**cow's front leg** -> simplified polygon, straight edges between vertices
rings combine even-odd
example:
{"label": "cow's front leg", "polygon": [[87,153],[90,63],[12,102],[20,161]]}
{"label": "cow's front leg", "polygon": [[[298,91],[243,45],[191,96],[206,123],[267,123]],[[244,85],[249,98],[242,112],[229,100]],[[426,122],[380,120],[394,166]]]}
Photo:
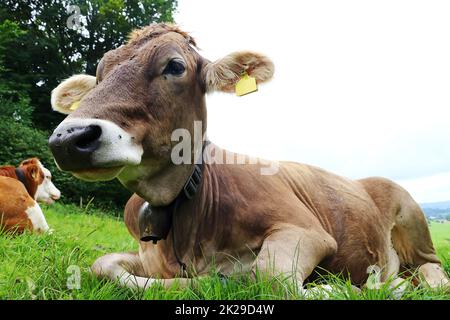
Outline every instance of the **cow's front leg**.
{"label": "cow's front leg", "polygon": [[279,276],[291,278],[301,291],[302,290],[303,282],[324,258],[335,253],[337,249],[337,243],[326,231],[319,227],[312,229],[307,229],[288,224],[277,225],[269,235],[265,239],[253,266],[253,272],[257,272],[274,277]]}
{"label": "cow's front leg", "polygon": [[113,253],[102,256],[95,261],[91,268],[92,272],[99,278],[105,278],[114,281],[118,281],[121,286],[123,286],[134,289],[146,289],[156,283],[161,284],[167,288],[171,287],[175,282],[183,287],[187,286],[192,279],[183,278],[163,279],[150,278],[146,276],[142,263],[138,253]]}

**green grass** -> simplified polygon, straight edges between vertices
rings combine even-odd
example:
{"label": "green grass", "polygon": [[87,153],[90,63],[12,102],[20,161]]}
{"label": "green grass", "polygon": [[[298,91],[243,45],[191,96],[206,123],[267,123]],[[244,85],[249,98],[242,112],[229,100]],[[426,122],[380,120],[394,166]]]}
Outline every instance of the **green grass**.
{"label": "green grass", "polygon": [[[169,289],[165,289],[157,285],[146,291],[122,288],[112,281],[100,281],[90,274],[89,268],[96,258],[107,253],[116,252],[137,251],[137,244],[129,234],[121,218],[114,218],[114,213],[107,214],[93,209],[81,209],[73,205],[57,204],[43,208],[49,224],[54,230],[54,234],[38,235],[28,233],[14,237],[4,234],[0,235],[0,299],[203,299],[305,299],[291,284],[290,280],[268,279],[261,276],[256,282],[246,277],[234,277],[223,280],[215,274],[197,281],[188,288],[181,288],[176,285]],[[328,275],[323,280],[337,288],[331,295],[331,299],[392,299],[394,294],[385,285],[379,290],[363,289],[359,295],[353,291],[349,282],[336,276]],[[431,229],[435,245],[447,271],[450,272],[450,224],[431,223]],[[409,288],[402,299],[450,299],[450,294],[441,290],[432,290],[421,287]],[[80,270],[80,288],[68,288],[67,283],[74,283],[74,275],[69,271],[74,268]],[[310,297],[319,298],[323,297],[320,291]]]}
{"label": "green grass", "polygon": [[450,273],[450,223],[440,223],[432,222],[430,226],[434,245],[436,249],[437,247],[437,251],[439,258],[444,262],[444,267],[449,275]]}

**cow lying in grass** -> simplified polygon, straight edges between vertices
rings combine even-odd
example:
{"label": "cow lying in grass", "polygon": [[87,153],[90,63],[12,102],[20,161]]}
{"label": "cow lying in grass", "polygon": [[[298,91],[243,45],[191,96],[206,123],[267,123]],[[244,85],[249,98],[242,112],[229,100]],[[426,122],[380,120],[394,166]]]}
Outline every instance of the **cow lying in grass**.
{"label": "cow lying in grass", "polygon": [[[435,286],[448,284],[448,279],[435,252],[424,215],[419,206],[403,188],[391,181],[376,177],[359,180],[350,180],[312,166],[290,162],[253,161],[245,156],[227,152],[230,158],[245,160],[238,163],[208,162],[198,165],[193,164],[202,153],[216,158],[226,152],[213,144],[196,144],[194,139],[182,153],[189,161],[174,163],[172,151],[180,141],[173,141],[173,133],[180,128],[191,137],[205,134],[207,121],[205,94],[212,91],[232,92],[244,71],[261,83],[271,79],[274,69],[272,62],[265,56],[250,52],[235,52],[212,63],[198,54],[193,39],[174,25],[156,24],[133,32],[127,44],[106,53],[98,65],[96,76],[76,75],[64,81],[52,93],[53,109],[70,115],[55,129],[49,141],[52,152],[59,167],[79,178],[90,181],[118,179],[126,187],[136,193],[128,202],[125,212],[125,223],[135,240],[158,240],[158,235],[151,235],[153,226],[146,225],[146,214],[156,214],[159,218],[155,223],[161,232],[157,243],[139,241],[139,252],[109,254],[98,259],[91,268],[96,275],[120,281],[125,286],[146,288],[160,278],[164,285],[171,285],[176,279],[182,283],[191,278],[208,274],[212,268],[226,275],[235,272],[259,271],[274,276],[292,277],[300,287],[315,270],[323,269],[350,277],[353,284],[360,285],[366,281],[368,268],[378,266],[382,270],[381,281],[404,270],[419,270],[425,283]],[[275,174],[261,174],[267,165],[278,169]],[[195,131],[195,122],[203,124],[201,133]]]}
{"label": "cow lying in grass", "polygon": [[17,168],[12,166],[6,166],[0,167],[0,229],[7,232],[16,233],[21,233],[26,230],[41,232],[47,232],[49,228],[43,213],[37,201],[49,204],[60,198],[60,192],[54,185],[51,180],[51,174],[49,170],[45,168],[37,158],[24,160]]}

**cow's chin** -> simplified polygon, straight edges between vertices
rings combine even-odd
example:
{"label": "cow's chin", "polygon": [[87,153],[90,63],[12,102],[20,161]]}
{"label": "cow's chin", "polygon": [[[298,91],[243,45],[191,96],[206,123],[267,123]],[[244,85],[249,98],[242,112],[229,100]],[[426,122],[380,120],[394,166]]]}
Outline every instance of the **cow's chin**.
{"label": "cow's chin", "polygon": [[41,203],[48,205],[50,205],[54,203],[55,201],[53,199],[49,198],[44,198],[46,199],[37,199],[38,202]]}
{"label": "cow's chin", "polygon": [[97,181],[107,181],[112,180],[118,176],[124,167],[122,166],[115,166],[117,167],[98,168],[94,168],[79,170],[71,173],[77,178],[83,180],[92,182]]}

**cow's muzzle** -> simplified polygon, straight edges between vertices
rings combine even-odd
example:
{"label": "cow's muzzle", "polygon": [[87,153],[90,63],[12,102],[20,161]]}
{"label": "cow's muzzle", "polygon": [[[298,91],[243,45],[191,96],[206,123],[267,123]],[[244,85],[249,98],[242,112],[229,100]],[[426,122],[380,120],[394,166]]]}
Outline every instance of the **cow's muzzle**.
{"label": "cow's muzzle", "polygon": [[49,145],[58,166],[62,171],[69,171],[79,176],[88,180],[102,180],[112,178],[126,165],[139,165],[143,151],[141,145],[136,143],[135,138],[130,134],[111,121],[96,119],[84,119],[70,118],[62,122],[54,131],[49,140]]}
{"label": "cow's muzzle", "polygon": [[58,128],[52,135],[49,140],[49,146],[57,162],[61,169],[70,171],[74,171],[87,168],[92,166],[91,157],[93,153],[100,147],[100,139],[102,132],[102,128],[97,125],[90,125],[85,127],[75,126]]}

